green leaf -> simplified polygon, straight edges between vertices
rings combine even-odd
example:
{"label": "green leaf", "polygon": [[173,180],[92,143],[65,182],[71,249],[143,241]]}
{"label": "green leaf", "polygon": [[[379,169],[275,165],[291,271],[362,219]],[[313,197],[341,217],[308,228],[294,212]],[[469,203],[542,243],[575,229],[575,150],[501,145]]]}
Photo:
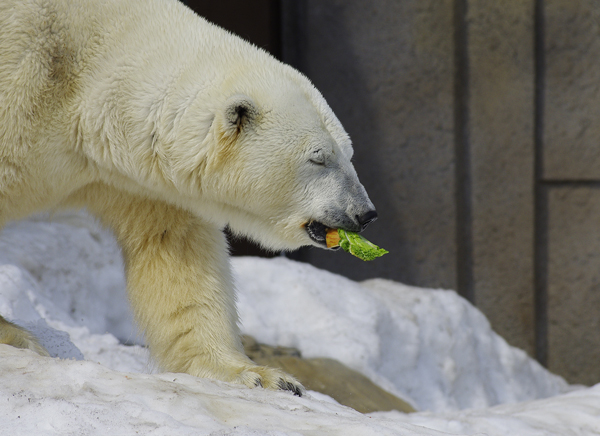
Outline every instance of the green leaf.
{"label": "green leaf", "polygon": [[338,229],[338,233],[340,237],[340,245],[343,250],[365,261],[369,261],[388,253],[388,251],[377,246],[358,234],[353,232],[346,231],[342,229]]}

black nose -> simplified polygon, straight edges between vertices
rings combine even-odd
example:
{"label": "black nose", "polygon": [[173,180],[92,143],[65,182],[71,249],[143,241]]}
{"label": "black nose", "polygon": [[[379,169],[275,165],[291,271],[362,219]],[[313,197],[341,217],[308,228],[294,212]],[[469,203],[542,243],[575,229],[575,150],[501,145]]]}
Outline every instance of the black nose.
{"label": "black nose", "polygon": [[361,230],[364,230],[367,226],[370,223],[376,220],[378,215],[376,211],[375,210],[371,210],[360,216],[357,215],[356,217],[358,221],[361,226]]}

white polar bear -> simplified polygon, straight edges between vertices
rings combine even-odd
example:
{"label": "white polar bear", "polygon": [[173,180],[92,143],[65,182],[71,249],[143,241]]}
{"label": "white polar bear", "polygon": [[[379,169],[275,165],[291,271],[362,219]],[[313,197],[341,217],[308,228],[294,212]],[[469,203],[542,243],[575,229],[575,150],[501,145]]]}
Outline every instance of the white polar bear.
{"label": "white polar bear", "polygon": [[[152,353],[164,370],[275,389],[287,389],[301,395],[302,387],[293,377],[274,369],[257,366],[242,353],[227,246],[222,230],[225,225],[273,250],[292,249],[305,245],[323,246],[327,227],[359,231],[377,215],[350,162],[352,151],[350,139],[320,94],[304,76],[253,46],[207,22],[175,0],[1,0],[0,5],[0,225],[40,210],[84,206],[115,232],[124,254],[129,295],[134,312]],[[0,317],[0,340],[17,346],[38,347],[28,334]]]}

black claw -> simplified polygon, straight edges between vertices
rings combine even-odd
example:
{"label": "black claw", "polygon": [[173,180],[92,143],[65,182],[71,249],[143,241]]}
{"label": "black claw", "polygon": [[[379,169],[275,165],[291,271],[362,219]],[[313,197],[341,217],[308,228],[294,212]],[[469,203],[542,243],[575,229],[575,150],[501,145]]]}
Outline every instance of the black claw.
{"label": "black claw", "polygon": [[290,382],[288,382],[282,379],[280,379],[278,383],[278,385],[279,389],[291,391],[293,394],[301,398],[303,394],[301,386],[295,384]]}
{"label": "black claw", "polygon": [[262,388],[263,386],[261,378],[257,378],[255,381],[255,387],[260,387]]}

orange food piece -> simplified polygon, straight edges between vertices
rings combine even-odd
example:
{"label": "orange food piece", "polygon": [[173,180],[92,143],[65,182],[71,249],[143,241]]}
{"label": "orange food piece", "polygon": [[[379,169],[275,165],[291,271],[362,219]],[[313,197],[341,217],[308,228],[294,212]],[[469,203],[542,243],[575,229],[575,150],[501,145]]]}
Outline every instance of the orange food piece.
{"label": "orange food piece", "polygon": [[326,235],[326,244],[328,248],[331,248],[339,246],[340,238],[339,234],[337,229],[328,229]]}

